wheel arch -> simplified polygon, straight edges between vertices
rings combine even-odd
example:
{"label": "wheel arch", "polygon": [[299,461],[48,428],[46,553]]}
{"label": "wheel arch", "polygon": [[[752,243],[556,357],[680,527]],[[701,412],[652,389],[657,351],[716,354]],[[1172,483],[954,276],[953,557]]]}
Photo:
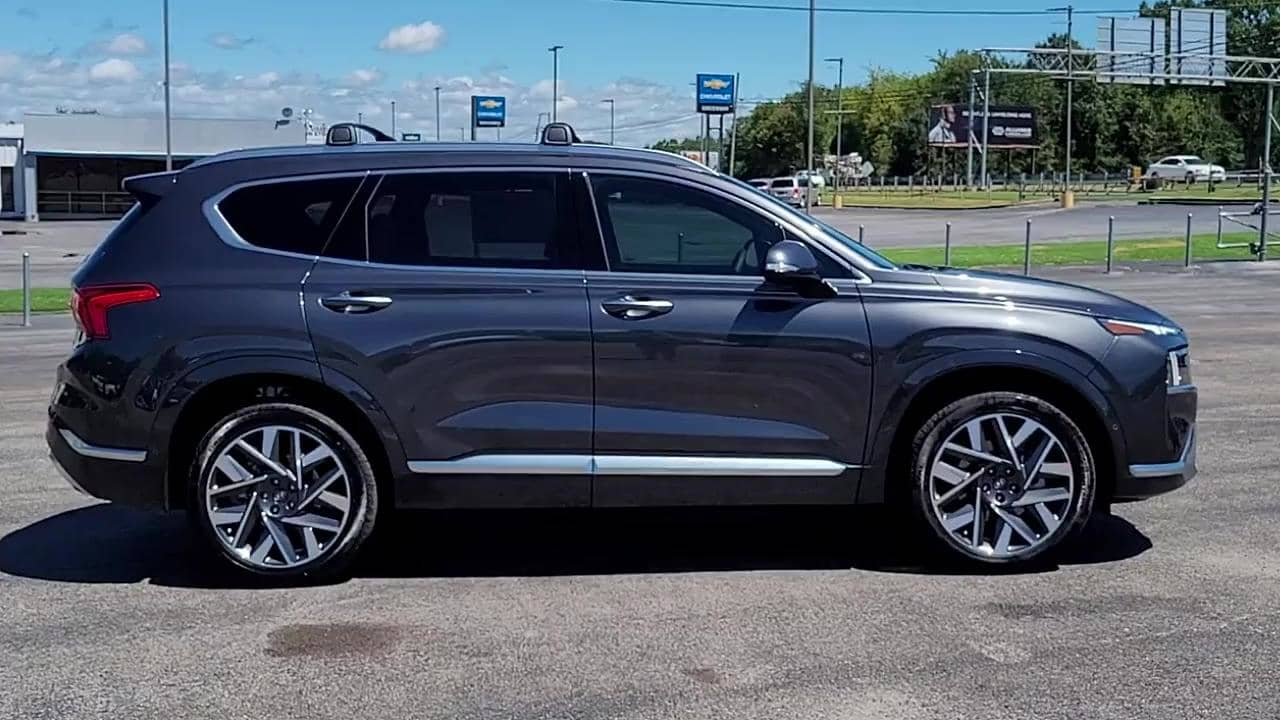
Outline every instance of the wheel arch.
{"label": "wheel arch", "polygon": [[1099,497],[1104,503],[1111,497],[1120,458],[1124,457],[1124,440],[1118,429],[1115,414],[1103,393],[1084,375],[1074,368],[1051,358],[1020,353],[1012,357],[991,358],[983,354],[963,362],[952,361],[948,367],[914,374],[915,379],[904,382],[877,425],[893,429],[878,436],[868,451],[869,460],[859,490],[859,503],[893,502],[903,499],[902,493],[909,491],[904,468],[909,467],[910,444],[915,432],[929,415],[954,400],[977,393],[1003,390],[1035,395],[1057,406],[1079,425],[1090,445],[1099,477]]}
{"label": "wheel arch", "polygon": [[262,358],[242,359],[217,362],[188,374],[170,394],[164,405],[167,411],[157,418],[156,437],[166,438],[165,507],[172,510],[185,508],[188,473],[199,441],[216,420],[241,407],[256,402],[283,401],[303,405],[328,415],[350,432],[362,446],[374,469],[382,502],[394,508],[394,468],[405,468],[404,453],[398,437],[385,414],[369,394],[353,381],[340,374],[326,372],[322,378],[315,364],[290,358],[273,358],[266,362]]}

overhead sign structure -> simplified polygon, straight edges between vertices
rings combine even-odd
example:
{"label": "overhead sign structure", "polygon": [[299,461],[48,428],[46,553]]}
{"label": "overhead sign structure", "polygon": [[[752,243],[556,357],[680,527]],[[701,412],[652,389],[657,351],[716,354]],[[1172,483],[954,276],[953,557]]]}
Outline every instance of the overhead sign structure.
{"label": "overhead sign structure", "polygon": [[1103,83],[1162,85],[1166,82],[1160,77],[1165,71],[1165,24],[1162,18],[1147,17],[1131,18],[1099,17],[1098,22],[1098,34],[1096,63],[1097,81]]}
{"label": "overhead sign structure", "polygon": [[697,100],[697,112],[709,114],[728,114],[734,112],[736,100],[736,90],[733,74],[698,74],[696,78]]}
{"label": "overhead sign structure", "polygon": [[1181,77],[1170,82],[1178,84],[1224,86],[1228,74],[1226,65],[1227,15],[1225,10],[1217,10],[1182,8],[1171,8],[1169,19],[1170,61],[1169,73]]}
{"label": "overhead sign structure", "polygon": [[[972,129],[976,145],[981,146],[984,121],[981,108],[975,108],[973,118],[969,117],[968,108],[957,103],[930,107],[928,145],[939,147],[968,147],[968,135]],[[1038,148],[1036,114],[1034,108],[1027,106],[1003,106],[991,105],[990,110],[990,120],[986,123],[988,132],[987,144],[992,147],[1009,148]]]}
{"label": "overhead sign structure", "polygon": [[504,96],[472,96],[472,115],[473,127],[493,127],[498,128],[505,127],[506,113],[506,101]]}

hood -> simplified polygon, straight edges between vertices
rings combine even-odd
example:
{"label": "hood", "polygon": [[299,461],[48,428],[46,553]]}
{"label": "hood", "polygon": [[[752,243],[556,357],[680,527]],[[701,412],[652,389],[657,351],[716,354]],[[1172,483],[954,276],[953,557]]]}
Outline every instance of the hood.
{"label": "hood", "polygon": [[1114,295],[1078,285],[1043,279],[994,272],[940,268],[933,268],[931,272],[936,282],[949,293],[1008,302],[1046,309],[1062,310],[1099,317],[1177,326],[1161,314],[1145,306]]}

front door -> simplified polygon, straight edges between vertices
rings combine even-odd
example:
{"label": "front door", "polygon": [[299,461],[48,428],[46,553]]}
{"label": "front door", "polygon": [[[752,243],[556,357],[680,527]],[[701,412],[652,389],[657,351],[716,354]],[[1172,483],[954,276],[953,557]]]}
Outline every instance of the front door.
{"label": "front door", "polygon": [[781,226],[755,208],[731,197],[672,180],[592,173],[590,181],[610,270],[587,273],[594,339],[596,396],[594,502],[599,505],[628,504],[853,502],[865,438],[871,375],[867,322],[851,272],[815,247],[826,275],[840,291],[832,298],[805,297],[763,281],[763,256],[769,245],[788,236]]}
{"label": "front door", "polygon": [[305,284],[306,316],[326,379],[344,375],[371,392],[395,425],[409,462],[407,468],[394,468],[397,504],[424,506],[585,505],[589,503],[592,406],[591,341],[583,276],[570,221],[567,171],[460,171],[409,173],[370,177],[346,214],[358,242],[333,241]]}

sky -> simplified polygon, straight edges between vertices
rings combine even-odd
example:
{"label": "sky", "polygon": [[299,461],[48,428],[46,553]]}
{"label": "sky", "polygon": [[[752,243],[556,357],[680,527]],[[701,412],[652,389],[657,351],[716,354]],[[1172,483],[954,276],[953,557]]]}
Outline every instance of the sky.
{"label": "sky", "polygon": [[[390,131],[392,100],[396,101],[396,131],[435,136],[434,87],[441,86],[442,137],[457,139],[468,124],[470,95],[491,94],[508,97],[508,123],[503,139],[532,139],[539,112],[551,110],[552,44],[560,44],[558,114],[585,137],[606,138],[609,125],[608,97],[615,100],[617,142],[640,145],[664,137],[697,135],[692,82],[697,72],[741,73],[739,97],[749,100],[773,98],[796,89],[807,75],[808,13],[802,12],[648,5],[605,0],[170,0],[172,101],[175,116],[278,118],[283,107],[308,108],[324,123],[357,118]],[[1,0],[0,5],[0,121],[19,120],[24,112],[52,112],[59,107],[134,116],[163,110],[161,0]],[[854,84],[873,68],[921,72],[938,51],[981,46],[1029,46],[1066,26],[1061,16],[914,16],[822,12],[816,22],[817,81],[834,85],[836,67],[821,58],[844,56],[846,84]],[[1049,4],[1024,0],[819,0],[819,8],[1042,10]],[[1077,13],[1077,27],[1092,33],[1094,18]],[[805,7],[805,0],[742,0]]]}

